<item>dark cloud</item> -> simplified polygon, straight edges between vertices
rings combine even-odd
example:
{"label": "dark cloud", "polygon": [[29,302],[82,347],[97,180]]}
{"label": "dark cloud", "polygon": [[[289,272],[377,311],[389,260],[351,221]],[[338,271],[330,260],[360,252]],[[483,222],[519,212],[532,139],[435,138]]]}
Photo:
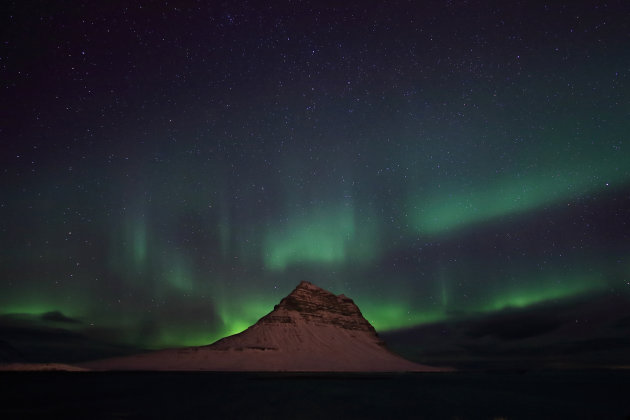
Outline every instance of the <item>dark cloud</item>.
{"label": "dark cloud", "polygon": [[579,341],[562,347],[563,348],[562,352],[568,355],[595,352],[608,352],[618,350],[630,349],[630,338],[626,337],[612,337],[606,338],[591,339]]}
{"label": "dark cloud", "polygon": [[17,314],[9,314],[0,316],[0,337],[8,341],[17,340],[39,340],[43,339],[50,340],[69,340],[81,336],[80,333],[63,328],[51,327],[39,317]]}
{"label": "dark cloud", "polygon": [[[84,327],[82,323],[64,316],[60,311],[53,311],[43,315],[7,314],[0,316],[0,361],[11,362],[17,361],[36,362],[76,362],[136,353],[141,350],[120,344],[120,338],[124,331],[101,328],[92,330]],[[62,326],[50,326],[51,322]]]}
{"label": "dark cloud", "polygon": [[[122,327],[113,328],[106,325],[89,325],[78,319],[66,316],[62,311],[56,310],[37,315],[18,313],[13,313],[0,315],[0,339],[4,341],[18,352],[24,355],[24,360],[31,362],[77,362],[137,353],[145,348],[133,346],[128,342],[142,342],[159,340],[163,331],[167,329],[175,331],[183,338],[205,333],[195,324],[202,321],[207,325],[208,335],[207,344],[213,341],[211,331],[217,328],[221,321],[213,305],[206,302],[199,302],[189,298],[173,297],[151,316],[147,316],[138,322],[129,323]],[[0,357],[4,353],[0,347]]]}
{"label": "dark cloud", "polygon": [[45,321],[49,321],[56,322],[74,324],[80,324],[82,321],[66,316],[62,312],[58,311],[51,311],[41,315],[41,319]]}
{"label": "dark cloud", "polygon": [[473,324],[470,328],[467,333],[470,337],[477,338],[489,335],[505,340],[517,340],[531,337],[551,332],[559,327],[563,322],[551,314],[527,313],[513,312],[496,314],[483,319]]}
{"label": "dark cloud", "polygon": [[411,359],[424,363],[453,366],[464,369],[528,369],[546,367],[608,367],[630,364],[630,297],[622,295],[614,296],[602,295],[567,301],[543,304],[521,309],[513,309],[491,314],[452,320],[389,333],[381,334],[390,348]]}
{"label": "dark cloud", "polygon": [[0,341],[0,363],[6,363],[21,362],[25,360],[24,355],[20,351],[16,349],[8,343],[4,341]]}
{"label": "dark cloud", "polygon": [[619,328],[624,329],[630,328],[630,315],[629,317],[625,317],[621,319],[616,323],[616,327]]}

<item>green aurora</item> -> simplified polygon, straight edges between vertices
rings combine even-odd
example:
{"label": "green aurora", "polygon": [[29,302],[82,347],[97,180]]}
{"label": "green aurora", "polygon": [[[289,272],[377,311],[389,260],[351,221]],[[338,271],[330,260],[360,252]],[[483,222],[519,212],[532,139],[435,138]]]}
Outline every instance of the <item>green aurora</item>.
{"label": "green aurora", "polygon": [[367,224],[355,220],[354,209],[348,205],[339,209],[319,210],[308,216],[299,216],[280,229],[273,230],[267,235],[265,243],[265,266],[272,270],[283,270],[293,264],[339,265],[350,262],[366,262],[375,257],[378,238],[371,227]]}
{"label": "green aurora", "polygon": [[[244,330],[266,314],[303,279],[352,298],[379,332],[545,304],[551,305],[601,294],[616,296],[630,292],[630,59],[626,13],[584,2],[529,4],[474,2],[406,2],[395,7],[348,3],[336,8],[310,7],[310,2],[261,8],[241,1],[204,8],[89,6],[79,16],[54,2],[43,12],[12,2],[4,36],[1,136],[0,205],[0,317],[6,320],[18,313],[46,328],[79,332],[97,340],[143,348],[202,345]],[[58,312],[77,322],[47,321],[43,315]]]}
{"label": "green aurora", "polygon": [[[366,317],[378,331],[388,331],[448,320],[455,320],[484,313],[490,313],[512,308],[521,308],[583,296],[592,293],[599,293],[611,286],[601,274],[582,275],[574,274],[563,278],[561,272],[554,275],[513,281],[511,286],[491,287],[479,296],[475,304],[453,296],[444,296],[445,292],[434,301],[419,302],[403,295],[371,297],[359,296],[354,299]],[[278,301],[264,295],[245,297],[228,297],[222,292],[214,294],[213,300],[219,304],[217,311],[218,319],[211,323],[200,322],[202,318],[196,318],[194,323],[180,323],[165,319],[160,328],[155,334],[141,338],[131,331],[122,341],[126,344],[141,345],[146,348],[160,348],[209,344],[223,337],[243,331],[272,310]],[[86,308],[72,308],[62,301],[53,301],[35,304],[30,298],[23,298],[24,305],[2,303],[2,315],[29,315],[35,317],[63,308],[65,315],[89,324],[108,325],[112,320],[111,316],[95,316]],[[169,282],[179,289],[182,280],[178,278]],[[153,315],[160,318],[160,310],[156,309]],[[134,316],[126,322],[133,322]]]}

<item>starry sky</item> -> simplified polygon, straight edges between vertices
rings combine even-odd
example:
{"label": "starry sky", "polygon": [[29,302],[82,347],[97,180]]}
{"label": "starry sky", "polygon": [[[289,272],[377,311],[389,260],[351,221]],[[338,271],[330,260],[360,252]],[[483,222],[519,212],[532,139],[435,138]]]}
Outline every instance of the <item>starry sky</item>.
{"label": "starry sky", "polygon": [[378,331],[384,332],[547,305],[561,307],[571,300],[630,296],[630,80],[630,7],[623,1],[428,1],[120,2],[10,1],[0,29],[0,319],[5,341],[28,329],[125,346],[148,348],[206,344],[250,326],[302,280],[351,296]]}

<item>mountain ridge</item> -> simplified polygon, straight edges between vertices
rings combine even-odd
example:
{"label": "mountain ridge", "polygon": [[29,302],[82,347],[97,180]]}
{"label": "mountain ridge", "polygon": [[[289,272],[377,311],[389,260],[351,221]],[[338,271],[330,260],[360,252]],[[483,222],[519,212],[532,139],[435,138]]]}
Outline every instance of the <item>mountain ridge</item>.
{"label": "mountain ridge", "polygon": [[268,313],[243,332],[223,338],[207,346],[163,350],[151,353],[85,363],[85,367],[100,370],[198,370],[223,371],[355,372],[441,371],[446,369],[422,365],[411,362],[390,351],[379,337],[372,325],[365,319],[352,299],[342,294],[336,295],[311,283],[303,281]]}

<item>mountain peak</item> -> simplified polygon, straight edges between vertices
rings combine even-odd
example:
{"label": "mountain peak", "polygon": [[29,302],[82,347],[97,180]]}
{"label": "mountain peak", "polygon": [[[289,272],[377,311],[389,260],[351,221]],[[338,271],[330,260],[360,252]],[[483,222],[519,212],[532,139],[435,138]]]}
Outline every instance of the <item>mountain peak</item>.
{"label": "mountain peak", "polygon": [[273,311],[258,322],[267,323],[276,322],[280,319],[304,322],[320,325],[331,325],[350,330],[360,330],[370,332],[380,342],[372,325],[366,320],[353,300],[342,294],[336,295],[309,282],[302,281],[287,297],[283,298],[279,304],[274,307]]}
{"label": "mountain peak", "polygon": [[325,290],[307,281],[301,281],[296,287],[294,290],[301,289],[316,291],[325,291]]}

